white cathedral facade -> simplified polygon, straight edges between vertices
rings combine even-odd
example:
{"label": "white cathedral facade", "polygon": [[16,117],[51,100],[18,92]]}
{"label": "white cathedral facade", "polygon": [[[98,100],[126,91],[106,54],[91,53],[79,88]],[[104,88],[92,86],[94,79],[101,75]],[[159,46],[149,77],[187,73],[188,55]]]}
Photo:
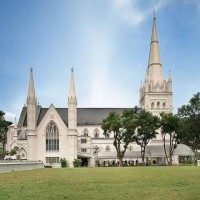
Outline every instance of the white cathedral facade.
{"label": "white cathedral facade", "polygon": [[[48,108],[42,108],[37,102],[34,86],[33,73],[31,68],[29,87],[27,99],[27,105],[23,107],[18,123],[16,123],[9,128],[7,139],[7,150],[10,150],[18,146],[18,153],[21,159],[32,161],[43,161],[43,163],[53,163],[59,165],[60,159],[64,157],[72,168],[74,159],[80,158],[83,165],[94,166],[97,158],[101,164],[107,162],[117,161],[116,149],[113,145],[113,137],[112,133],[105,137],[101,128],[102,120],[106,118],[110,112],[122,113],[125,108],[77,108],[77,101],[75,89],[74,73],[72,68],[68,100],[68,108],[55,108],[53,104]],[[144,82],[141,86],[140,91],[140,107],[149,111],[156,115],[163,111],[166,112],[173,112],[172,97],[172,77],[169,75],[168,79],[164,79],[160,58],[158,41],[156,29],[156,20],[154,16],[148,66]],[[165,157],[163,147],[163,143],[161,135],[159,135],[148,144],[145,157],[151,162],[155,160],[157,164],[165,164]],[[124,161],[131,163],[141,162],[140,148],[135,142],[129,145],[124,157]],[[178,164],[178,157],[181,155],[190,155],[190,148],[181,145],[175,150],[173,160],[174,164]]]}

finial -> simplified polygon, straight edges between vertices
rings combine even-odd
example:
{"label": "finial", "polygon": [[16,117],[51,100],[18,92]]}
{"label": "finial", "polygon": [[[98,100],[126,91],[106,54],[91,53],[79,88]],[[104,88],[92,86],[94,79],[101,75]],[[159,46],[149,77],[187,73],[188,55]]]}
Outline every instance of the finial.
{"label": "finial", "polygon": [[15,116],[14,128],[17,128],[17,118]]}
{"label": "finial", "polygon": [[155,12],[155,8],[153,11],[153,19],[157,18],[156,17]]}
{"label": "finial", "polygon": [[71,69],[72,73],[74,70],[73,66]]}
{"label": "finial", "polygon": [[32,72],[33,71],[33,67],[30,67],[30,71]]}

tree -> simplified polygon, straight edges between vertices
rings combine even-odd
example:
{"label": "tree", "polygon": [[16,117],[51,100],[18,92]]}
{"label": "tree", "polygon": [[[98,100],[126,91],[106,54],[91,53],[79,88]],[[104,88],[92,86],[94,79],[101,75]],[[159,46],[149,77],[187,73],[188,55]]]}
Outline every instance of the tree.
{"label": "tree", "polygon": [[[176,149],[178,140],[180,136],[180,131],[181,123],[180,119],[177,115],[173,115],[173,113],[161,113],[161,129],[164,146],[165,155],[167,160],[168,165],[172,165],[172,156],[175,149]],[[168,153],[167,155],[166,143],[168,142],[166,136],[167,138],[167,134],[169,137],[169,146]]]}
{"label": "tree", "polygon": [[153,115],[153,114],[147,111],[143,110],[141,110],[138,116],[138,126],[135,137],[136,143],[140,146],[141,150],[141,155],[143,164],[145,164],[145,160],[144,162],[145,157],[146,147],[150,140],[156,137],[157,133],[158,134],[156,130],[160,127],[160,121],[158,117]]}
{"label": "tree", "polygon": [[196,93],[198,94],[193,95],[193,97],[192,97],[187,105],[183,105],[182,107],[178,109],[178,115],[181,117],[182,121],[182,134],[180,140],[180,141],[191,147],[193,151],[197,151],[195,150],[200,149],[200,92]]}
{"label": "tree", "polygon": [[5,151],[5,147],[7,140],[7,136],[8,126],[12,124],[11,122],[5,120],[4,117],[5,113],[2,111],[0,111],[0,143],[2,143],[3,151],[4,153]]}
{"label": "tree", "polygon": [[[114,140],[113,145],[115,146],[117,154],[117,158],[119,159],[119,163],[120,167],[122,164],[122,160],[126,151],[127,148],[130,142],[133,142],[134,138],[134,134],[137,126],[137,117],[139,108],[135,107],[134,109],[130,110],[123,110],[125,111],[121,115],[115,112],[111,112],[107,118],[103,120],[101,128],[104,130],[104,134],[105,136],[110,133],[112,132],[114,135]],[[122,146],[123,143],[123,148]]]}

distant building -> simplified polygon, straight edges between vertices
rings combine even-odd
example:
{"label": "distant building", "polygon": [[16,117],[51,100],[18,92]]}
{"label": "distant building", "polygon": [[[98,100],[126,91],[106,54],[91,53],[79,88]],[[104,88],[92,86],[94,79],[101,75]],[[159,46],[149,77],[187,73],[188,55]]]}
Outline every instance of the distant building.
{"label": "distant building", "polygon": [[[71,73],[71,78],[68,99],[68,108],[55,108],[52,103],[49,108],[43,108],[39,105],[37,105],[37,101],[35,93],[32,69],[30,69],[30,76],[29,89],[27,99],[27,106],[23,107],[18,123],[10,127],[8,134],[7,150],[10,150],[18,145],[21,158],[33,161],[40,160],[46,163],[59,163],[60,158],[65,158],[72,167],[74,159],[79,158],[82,160],[82,165],[94,166],[97,159],[102,163],[112,162],[114,159],[117,163],[116,149],[113,145],[113,133],[105,137],[101,128],[102,120],[107,117],[110,112],[114,111],[121,114],[125,108],[77,108],[77,99],[75,89],[74,72],[72,68]],[[163,79],[162,65],[160,61],[159,47],[156,29],[156,20],[154,16],[151,41],[150,46],[149,61],[144,83],[142,83],[140,90],[140,106],[156,115],[163,111],[166,112],[173,112],[172,97],[172,79],[170,73],[168,79]],[[145,157],[152,162],[156,160],[156,163],[161,165],[166,163],[161,135],[158,135],[158,137],[150,142],[147,148]],[[124,161],[131,163],[141,162],[140,147],[135,143],[131,143],[128,148],[124,157]],[[175,151],[173,160],[174,164],[178,164],[178,157],[182,155],[185,156],[193,154],[188,147],[184,145],[179,145]]]}

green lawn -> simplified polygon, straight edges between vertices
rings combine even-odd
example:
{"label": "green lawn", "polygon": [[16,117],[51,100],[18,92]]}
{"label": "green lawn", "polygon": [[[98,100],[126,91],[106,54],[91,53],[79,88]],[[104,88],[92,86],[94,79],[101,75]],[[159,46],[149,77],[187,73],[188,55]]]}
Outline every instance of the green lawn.
{"label": "green lawn", "polygon": [[3,173],[0,174],[0,199],[6,200],[9,199],[49,199],[70,199],[74,200],[78,199],[82,200],[86,199],[86,200],[90,199],[94,200],[105,199],[113,200],[130,199],[142,200],[146,199],[150,200],[154,199],[163,200],[179,200],[177,199],[186,200],[200,200],[200,167],[196,167],[184,166],[180,167],[176,167],[137,167],[93,168],[59,169],[41,169],[26,171]]}

